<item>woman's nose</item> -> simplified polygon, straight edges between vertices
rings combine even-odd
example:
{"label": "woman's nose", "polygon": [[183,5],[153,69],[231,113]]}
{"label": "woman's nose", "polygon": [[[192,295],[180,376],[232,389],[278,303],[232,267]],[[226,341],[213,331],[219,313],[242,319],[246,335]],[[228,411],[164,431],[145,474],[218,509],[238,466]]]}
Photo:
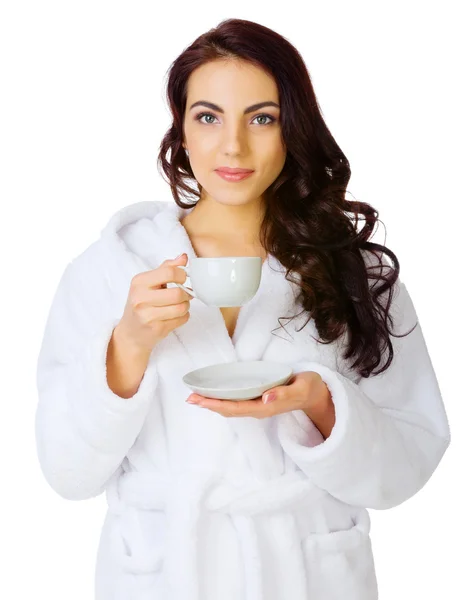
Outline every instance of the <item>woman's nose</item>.
{"label": "woman's nose", "polygon": [[229,128],[223,131],[223,134],[221,142],[221,149],[224,154],[236,154],[241,153],[245,150],[247,146],[247,142],[246,135],[242,128],[243,127],[235,127]]}

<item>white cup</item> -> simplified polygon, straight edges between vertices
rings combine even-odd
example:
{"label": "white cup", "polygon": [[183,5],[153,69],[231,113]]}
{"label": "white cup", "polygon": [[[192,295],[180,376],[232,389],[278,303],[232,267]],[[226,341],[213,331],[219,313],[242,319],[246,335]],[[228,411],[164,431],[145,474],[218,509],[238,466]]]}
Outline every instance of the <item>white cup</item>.
{"label": "white cup", "polygon": [[193,290],[175,282],[175,285],[181,288],[194,297],[200,300],[207,305],[221,307],[234,307],[241,306],[253,298],[259,288],[262,271],[262,257],[246,257],[196,257],[189,259],[189,265],[185,266],[178,265],[178,267],[184,269],[191,282]]}

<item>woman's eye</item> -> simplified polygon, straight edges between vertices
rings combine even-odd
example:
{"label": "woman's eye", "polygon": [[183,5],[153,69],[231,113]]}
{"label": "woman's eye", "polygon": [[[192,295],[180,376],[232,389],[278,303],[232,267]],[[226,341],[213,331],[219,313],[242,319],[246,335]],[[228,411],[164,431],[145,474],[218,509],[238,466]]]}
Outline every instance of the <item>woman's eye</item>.
{"label": "woman's eye", "polygon": [[258,115],[254,118],[257,119],[271,119],[267,122],[265,123],[261,123],[259,124],[266,125],[267,125],[273,122],[275,119],[269,115],[261,114],[263,115]]}
{"label": "woman's eye", "polygon": [[[270,121],[262,123],[262,121],[257,124],[262,125],[269,125],[275,121],[276,119],[273,117],[269,115],[265,114],[261,114],[254,117],[253,121],[257,120],[258,119],[267,119]],[[208,120],[204,121],[200,120],[204,117],[211,117],[211,119],[215,119],[216,117],[210,113],[201,113],[197,115],[196,120],[204,124],[212,124],[215,122]]]}
{"label": "woman's eye", "polygon": [[[202,122],[201,119],[203,117],[210,117],[214,119],[215,118],[214,115],[213,115],[209,113],[203,113],[199,115],[198,114],[197,119],[198,121]],[[209,121],[205,121],[208,123],[209,123]]]}

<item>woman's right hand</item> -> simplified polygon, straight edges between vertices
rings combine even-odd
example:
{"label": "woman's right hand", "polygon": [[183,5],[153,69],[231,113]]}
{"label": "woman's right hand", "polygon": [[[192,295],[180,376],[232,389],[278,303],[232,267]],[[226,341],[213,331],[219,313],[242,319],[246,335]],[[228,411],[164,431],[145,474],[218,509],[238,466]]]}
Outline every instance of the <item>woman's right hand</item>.
{"label": "woman's right hand", "polygon": [[188,255],[184,254],[177,258],[164,261],[158,268],[135,275],[131,282],[127,301],[122,318],[116,326],[115,337],[130,345],[135,349],[146,354],[150,354],[157,343],[164,338],[172,331],[188,321],[191,295],[179,287],[167,288],[167,283],[185,283],[187,276],[184,270],[177,267],[177,265],[186,265]]}

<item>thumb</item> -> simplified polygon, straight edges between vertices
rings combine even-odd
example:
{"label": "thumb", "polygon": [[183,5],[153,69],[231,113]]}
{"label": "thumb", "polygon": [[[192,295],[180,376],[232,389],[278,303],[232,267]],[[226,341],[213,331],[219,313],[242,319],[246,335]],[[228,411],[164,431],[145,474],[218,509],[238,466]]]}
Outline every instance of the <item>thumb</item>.
{"label": "thumb", "polygon": [[290,392],[288,387],[295,381],[295,374],[285,384],[266,390],[262,397],[264,404],[278,400],[284,400],[289,397]]}
{"label": "thumb", "polygon": [[266,404],[270,402],[272,402],[282,397],[282,389],[281,387],[277,387],[266,391],[264,395],[263,396],[263,403]]}
{"label": "thumb", "polygon": [[187,255],[186,253],[182,253],[174,259],[170,259],[170,262],[182,262],[184,258],[186,263],[187,259]]}

